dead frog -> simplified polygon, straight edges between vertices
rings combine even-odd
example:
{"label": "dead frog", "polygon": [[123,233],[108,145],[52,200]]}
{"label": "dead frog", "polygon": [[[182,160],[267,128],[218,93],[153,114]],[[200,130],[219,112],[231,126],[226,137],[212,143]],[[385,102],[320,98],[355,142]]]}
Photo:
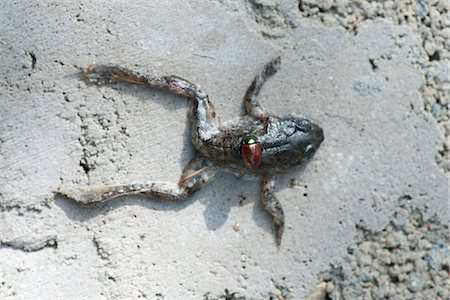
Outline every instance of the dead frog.
{"label": "dead frog", "polygon": [[92,65],[82,70],[83,79],[88,83],[105,84],[124,82],[143,85],[152,88],[167,89],[174,94],[188,98],[191,102],[189,113],[191,124],[192,142],[197,151],[195,156],[184,169],[178,183],[147,182],[80,189],[61,189],[56,192],[85,205],[89,205],[106,201],[120,196],[141,194],[153,199],[164,200],[183,200],[207,185],[220,170],[227,170],[239,176],[253,176],[261,181],[261,200],[265,209],[272,216],[277,244],[280,245],[284,227],[284,215],[282,207],[274,194],[274,177],[291,167],[307,162],[317,150],[324,138],[322,128],[301,116],[274,116],[264,110],[256,99],[265,81],[279,70],[280,57],[277,57],[262,68],[249,87],[243,99],[247,115],[237,119],[220,124],[213,105],[204,91],[193,83],[176,76],[168,76],[162,77],[145,75],[113,65]]}

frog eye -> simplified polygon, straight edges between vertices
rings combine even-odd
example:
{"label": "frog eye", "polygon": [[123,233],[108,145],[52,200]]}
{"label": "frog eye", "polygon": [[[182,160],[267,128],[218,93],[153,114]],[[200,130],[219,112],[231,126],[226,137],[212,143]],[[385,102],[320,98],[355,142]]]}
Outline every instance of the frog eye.
{"label": "frog eye", "polygon": [[243,162],[246,167],[250,169],[256,168],[260,165],[262,157],[262,148],[260,143],[257,138],[258,137],[252,136],[247,136],[243,138],[241,149],[241,153]]}

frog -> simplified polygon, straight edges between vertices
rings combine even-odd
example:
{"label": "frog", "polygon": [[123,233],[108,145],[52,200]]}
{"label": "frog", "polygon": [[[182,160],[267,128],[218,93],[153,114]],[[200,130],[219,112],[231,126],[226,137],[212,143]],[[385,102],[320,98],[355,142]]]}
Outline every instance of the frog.
{"label": "frog", "polygon": [[86,206],[90,206],[128,195],[143,195],[151,199],[166,201],[180,201],[188,198],[209,184],[220,171],[227,171],[239,178],[248,178],[260,181],[260,201],[272,220],[275,242],[280,247],[285,225],[285,218],[282,206],[275,194],[276,187],[275,179],[287,170],[295,166],[307,164],[318,150],[324,139],[323,129],[319,125],[300,115],[293,114],[281,116],[273,114],[261,106],[257,98],[265,82],[280,69],[281,57],[277,56],[264,65],[255,76],[243,98],[245,115],[225,122],[220,122],[214,106],[206,92],[199,86],[177,75],[163,76],[148,75],[113,64],[92,64],[85,68],[80,68],[80,77],[88,84],[106,85],[120,83],[141,85],[149,88],[166,90],[190,101],[188,116],[191,127],[191,140],[195,150],[194,156],[184,168],[178,182],[143,181],[112,185],[74,188],[60,188],[55,192]]}

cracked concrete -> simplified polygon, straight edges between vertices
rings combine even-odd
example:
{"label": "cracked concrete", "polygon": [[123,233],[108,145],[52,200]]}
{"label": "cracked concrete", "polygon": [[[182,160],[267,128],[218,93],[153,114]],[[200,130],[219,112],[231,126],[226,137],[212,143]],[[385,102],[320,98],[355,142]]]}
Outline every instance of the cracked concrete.
{"label": "cracked concrete", "polygon": [[[381,232],[390,221],[399,198],[407,197],[413,207],[423,212],[425,219],[434,215],[441,225],[449,222],[448,174],[436,158],[442,146],[442,132],[433,114],[425,110],[423,87],[427,79],[421,66],[431,58],[424,49],[423,38],[409,28],[381,19],[365,19],[358,23],[356,35],[335,23],[315,23],[299,9],[298,1],[251,0],[246,2],[224,1],[200,1],[152,3],[138,1],[133,3],[74,1],[63,3],[30,1],[12,4],[7,1],[0,4],[0,54],[5,62],[0,69],[0,297],[23,299],[73,298],[86,299],[146,298],[153,299],[216,299],[228,294],[247,299],[304,299],[330,265],[340,265],[363,227],[370,232]],[[176,203],[162,203],[140,197],[124,197],[104,205],[86,208],[51,193],[62,185],[84,186],[147,180],[175,181],[193,153],[186,119],[187,101],[167,93],[125,85],[97,87],[88,86],[79,80],[76,69],[94,62],[118,64],[147,73],[179,75],[201,85],[209,94],[223,122],[242,113],[241,99],[254,75],[264,63],[277,54],[282,56],[281,71],[264,86],[260,97],[262,104],[277,114],[300,113],[324,127],[325,142],[308,167],[290,170],[279,180],[277,196],[285,208],[287,226],[281,248],[277,249],[273,240],[270,221],[258,201],[258,184],[222,174],[209,186],[187,201]]]}

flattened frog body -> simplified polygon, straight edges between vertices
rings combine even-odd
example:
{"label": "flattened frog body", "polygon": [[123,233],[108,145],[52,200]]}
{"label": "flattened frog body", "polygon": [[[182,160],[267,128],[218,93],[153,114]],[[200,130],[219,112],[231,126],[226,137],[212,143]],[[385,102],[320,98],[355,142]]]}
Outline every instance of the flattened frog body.
{"label": "flattened frog body", "polygon": [[184,169],[178,183],[156,182],[129,183],[120,185],[74,189],[61,189],[56,192],[85,205],[89,205],[106,201],[120,196],[142,194],[154,199],[165,200],[181,200],[185,199],[208,184],[220,170],[227,170],[239,175],[259,178],[261,182],[261,200],[267,212],[272,216],[277,244],[280,245],[284,227],[284,213],[280,203],[274,194],[274,178],[292,166],[306,163],[315,153],[324,139],[323,130],[316,124],[300,116],[278,116],[270,114],[261,107],[256,98],[264,82],[278,70],[281,58],[277,57],[262,68],[249,87],[244,97],[244,104],[247,114],[243,117],[220,124],[213,105],[204,91],[194,84],[177,76],[147,76],[118,66],[108,65],[92,65],[82,70],[83,79],[88,83],[105,84],[124,82],[143,85],[151,88],[166,89],[177,95],[190,99],[191,103],[189,114],[191,125],[192,142],[197,151],[196,154]]}

